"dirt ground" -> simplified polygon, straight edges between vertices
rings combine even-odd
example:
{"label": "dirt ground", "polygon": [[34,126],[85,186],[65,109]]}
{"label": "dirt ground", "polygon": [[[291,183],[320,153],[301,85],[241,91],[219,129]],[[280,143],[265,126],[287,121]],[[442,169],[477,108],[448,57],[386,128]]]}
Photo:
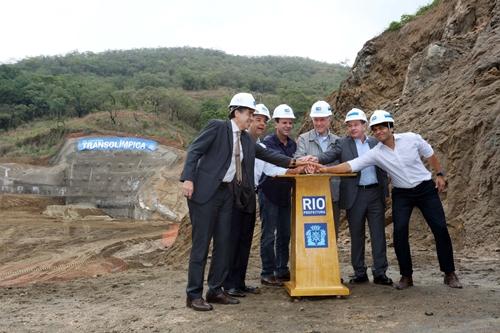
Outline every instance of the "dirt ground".
{"label": "dirt ground", "polygon": [[[233,306],[215,305],[215,310],[207,313],[195,312],[185,307],[186,262],[185,250],[173,252],[165,249],[161,236],[172,227],[164,221],[142,221],[94,219],[68,220],[48,217],[41,213],[46,205],[58,203],[52,200],[17,196],[2,196],[0,202],[0,332],[278,332],[500,332],[500,252],[486,253],[464,249],[456,253],[456,263],[459,276],[464,284],[462,291],[444,286],[433,248],[413,246],[415,287],[402,291],[374,284],[350,285],[351,295],[346,298],[329,297],[293,299],[281,288],[263,287],[261,295],[250,295],[241,299],[241,304]],[[260,260],[256,245],[252,253],[247,284],[259,285]],[[347,280],[350,273],[348,241],[341,241],[347,235],[342,233],[339,248],[343,278]],[[399,278],[393,248],[388,247],[390,266],[388,274],[394,279]],[[182,258],[165,258],[183,253]]]}

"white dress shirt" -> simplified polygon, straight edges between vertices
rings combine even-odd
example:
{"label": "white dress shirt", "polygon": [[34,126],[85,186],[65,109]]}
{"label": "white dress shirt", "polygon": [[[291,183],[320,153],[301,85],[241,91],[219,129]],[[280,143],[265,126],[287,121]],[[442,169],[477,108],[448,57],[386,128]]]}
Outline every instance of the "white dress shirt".
{"label": "white dress shirt", "polygon": [[[286,174],[287,170],[286,168],[283,168],[264,161],[259,159],[255,159],[254,176],[255,186],[256,188],[259,184],[260,179],[263,173],[264,174],[271,177],[273,177],[278,176]],[[263,147],[266,148],[266,147],[258,138],[257,143],[259,144]]]}
{"label": "white dress shirt", "polygon": [[421,157],[428,158],[435,154],[432,148],[420,135],[410,132],[406,133],[394,134],[395,144],[395,149],[393,150],[380,142],[372,149],[365,153],[361,156],[348,162],[353,172],[357,172],[368,166],[375,165],[386,171],[391,177],[393,186],[399,188],[413,188],[423,182],[432,178],[432,174],[423,164]]}
{"label": "white dress shirt", "polygon": [[[232,118],[231,120],[233,136],[233,152],[231,158],[231,162],[229,167],[223,179],[223,182],[227,182],[227,183],[232,181],[236,173],[235,154],[235,144],[237,141],[237,133],[241,131],[240,130],[238,126],[236,124]],[[243,151],[241,143],[241,139],[240,141],[240,161],[242,161],[244,156],[243,155]]]}

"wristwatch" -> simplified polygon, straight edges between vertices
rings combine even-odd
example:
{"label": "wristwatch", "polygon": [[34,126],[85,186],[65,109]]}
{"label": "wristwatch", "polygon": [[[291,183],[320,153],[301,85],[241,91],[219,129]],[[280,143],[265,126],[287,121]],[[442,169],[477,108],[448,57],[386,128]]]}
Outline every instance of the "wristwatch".
{"label": "wristwatch", "polygon": [[445,177],[446,175],[444,171],[445,170],[441,170],[435,174],[437,175],[435,176],[438,176]]}

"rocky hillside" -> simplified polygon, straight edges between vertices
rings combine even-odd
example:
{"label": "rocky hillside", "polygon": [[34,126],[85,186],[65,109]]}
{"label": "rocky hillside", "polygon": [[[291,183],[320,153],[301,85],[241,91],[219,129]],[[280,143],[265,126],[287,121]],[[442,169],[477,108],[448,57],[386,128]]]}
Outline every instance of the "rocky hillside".
{"label": "rocky hillside", "polygon": [[[329,96],[328,100],[336,112],[336,120],[341,120],[351,107],[360,107],[370,114],[375,109],[385,109],[395,114],[396,132],[413,131],[419,133],[431,143],[448,173],[449,187],[443,198],[450,228],[456,247],[461,247],[499,251],[500,223],[500,158],[500,2],[493,0],[442,0],[438,5],[396,31],[388,31],[367,42],[359,53],[352,69],[338,91]],[[343,134],[342,122],[335,121],[335,131]],[[305,124],[303,129],[310,128],[310,124]]]}

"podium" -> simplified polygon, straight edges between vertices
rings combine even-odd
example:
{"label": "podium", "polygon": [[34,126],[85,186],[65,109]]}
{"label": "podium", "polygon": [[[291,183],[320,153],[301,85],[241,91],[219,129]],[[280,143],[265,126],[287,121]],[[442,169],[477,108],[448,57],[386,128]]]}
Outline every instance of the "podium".
{"label": "podium", "polygon": [[357,174],[322,174],[300,175],[285,175],[280,177],[294,179],[292,203],[292,211],[290,271],[290,281],[285,283],[285,288],[291,297],[304,296],[346,296],[350,293],[348,288],[341,283],[341,278],[335,232],[334,220],[330,184],[330,176],[353,176]]}

